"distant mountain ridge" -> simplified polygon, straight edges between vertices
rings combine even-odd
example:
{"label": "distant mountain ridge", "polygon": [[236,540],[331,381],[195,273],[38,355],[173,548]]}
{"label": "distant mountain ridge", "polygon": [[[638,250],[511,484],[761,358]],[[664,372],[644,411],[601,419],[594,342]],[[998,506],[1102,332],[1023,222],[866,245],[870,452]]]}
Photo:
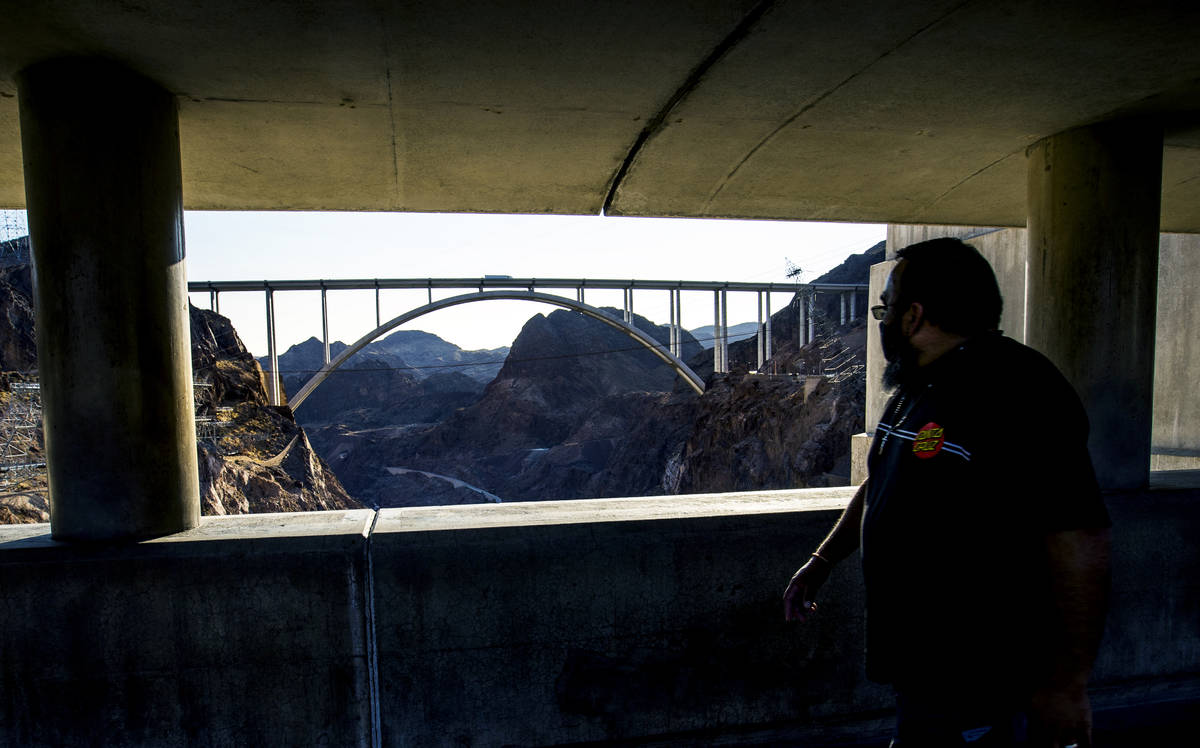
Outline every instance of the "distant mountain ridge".
{"label": "distant mountain ridge", "polygon": [[[491,381],[499,371],[509,351],[508,347],[474,350],[465,350],[433,334],[418,330],[400,330],[369,344],[342,365],[346,369],[373,369],[386,368],[402,370],[420,379],[442,372],[457,371],[483,384]],[[309,376],[322,368],[324,361],[323,342],[312,336],[307,340],[292,346],[278,357],[280,371],[285,380],[306,381]],[[342,341],[331,341],[329,357],[334,358],[350,347]],[[269,369],[269,359],[265,356],[257,359],[264,369]]]}
{"label": "distant mountain ridge", "polygon": [[[745,322],[729,326],[727,334],[728,342],[732,343],[747,339],[757,335],[758,322]],[[711,325],[706,325],[689,331],[705,349],[711,350],[715,345],[714,335],[715,327]]]}
{"label": "distant mountain ridge", "polygon": [[[346,417],[311,430],[319,451],[335,461],[357,495],[382,506],[447,503],[475,503],[484,500],[477,491],[454,489],[427,481],[428,474],[450,476],[509,500],[571,498],[653,491],[662,471],[656,467],[668,457],[657,452],[682,444],[686,431],[661,439],[662,429],[687,429],[686,406],[697,398],[686,386],[678,387],[678,375],[648,350],[622,333],[587,316],[564,309],[530,317],[514,342],[508,359],[497,376],[473,403],[454,411],[436,425],[363,429]],[[653,439],[631,438],[647,412],[659,410],[663,401],[678,402],[674,417],[656,419]],[[665,345],[670,340],[669,328],[635,314],[634,326]],[[682,344],[685,359],[702,353],[702,347],[685,330]],[[618,458],[629,451],[639,456],[649,469],[634,469],[630,460]],[[615,475],[608,470],[616,458],[627,468]],[[605,312],[618,320],[622,311],[606,307]]]}

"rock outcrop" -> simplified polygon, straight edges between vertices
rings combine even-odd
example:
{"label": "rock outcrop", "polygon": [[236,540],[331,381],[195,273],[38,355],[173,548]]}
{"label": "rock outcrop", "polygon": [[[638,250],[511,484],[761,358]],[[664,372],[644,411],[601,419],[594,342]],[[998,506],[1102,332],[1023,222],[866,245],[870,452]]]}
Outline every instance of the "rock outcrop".
{"label": "rock outcrop", "polygon": [[264,374],[253,356],[248,352],[227,319],[213,312],[191,307],[193,375],[196,382],[199,465],[202,507],[203,514],[229,514],[359,508],[363,505],[349,496],[329,467],[315,453],[305,433],[287,408],[268,406]]}
{"label": "rock outcrop", "polygon": [[28,236],[5,242],[0,257],[0,371],[27,372],[36,366],[36,344],[34,328],[34,313],[32,305],[32,277],[31,266],[28,262],[29,252]]}
{"label": "rock outcrop", "polygon": [[[198,436],[199,479],[203,514],[219,514],[361,508],[362,504],[349,497],[334,474],[313,450],[305,434],[287,409],[268,406],[264,374],[227,319],[212,312],[191,308],[192,351]],[[37,366],[28,264],[0,265],[0,368],[0,405],[7,415],[19,406],[26,410],[36,404],[36,398],[22,393],[17,384],[36,382],[36,374],[19,374]],[[0,490],[0,523],[48,522],[49,518],[45,470],[23,468],[19,472],[0,465],[8,479]],[[35,430],[28,447],[33,459],[41,459],[40,418],[29,419]]]}
{"label": "rock outcrop", "polygon": [[[562,310],[530,318],[515,341],[502,369],[475,403],[456,411],[439,424],[360,430],[341,422],[314,431],[314,441],[347,482],[351,494],[388,506],[428,503],[422,485],[416,485],[412,473],[397,473],[386,468],[404,468],[448,476],[507,500],[563,499],[653,492],[661,480],[659,461],[652,456],[662,449],[664,421],[649,429],[641,422],[647,411],[661,409],[673,414],[680,442],[686,434],[689,403],[697,398],[690,391],[671,394],[678,375],[644,347],[611,327],[576,312]],[[635,324],[664,344],[670,339],[667,328],[635,315]],[[626,455],[627,469],[619,473],[610,469],[612,458]],[[685,334],[684,352],[695,356],[702,348]],[[457,494],[462,501],[487,501],[478,491]],[[606,310],[616,318],[619,310]]]}

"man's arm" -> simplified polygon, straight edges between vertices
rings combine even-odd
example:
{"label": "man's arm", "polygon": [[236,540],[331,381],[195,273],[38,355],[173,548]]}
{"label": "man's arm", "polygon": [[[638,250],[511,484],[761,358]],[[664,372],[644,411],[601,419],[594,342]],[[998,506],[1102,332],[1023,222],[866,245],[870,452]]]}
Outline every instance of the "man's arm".
{"label": "man's arm", "polygon": [[833,566],[850,555],[858,548],[860,540],[860,529],[867,483],[864,481],[829,534],[816,550],[812,557],[792,577],[784,593],[785,620],[802,622],[816,610],[815,593],[826,580]]}
{"label": "man's arm", "polygon": [[1053,597],[1053,619],[1050,623],[1054,647],[1050,678],[1035,693],[1031,707],[1031,728],[1038,739],[1035,745],[1060,746],[1075,743],[1084,748],[1091,745],[1091,712],[1087,692],[1087,685],[1102,636],[1108,605],[1110,574],[1109,560],[1111,533],[1107,528],[1058,532],[1047,537],[1046,547],[1050,589]]}

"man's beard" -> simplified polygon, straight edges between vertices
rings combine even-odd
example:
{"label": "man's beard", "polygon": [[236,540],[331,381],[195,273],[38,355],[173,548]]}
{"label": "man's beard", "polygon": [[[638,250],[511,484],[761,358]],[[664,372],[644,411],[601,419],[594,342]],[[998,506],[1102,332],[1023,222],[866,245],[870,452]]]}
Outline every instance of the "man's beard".
{"label": "man's beard", "polygon": [[881,344],[885,358],[888,362],[883,372],[882,382],[885,388],[889,390],[904,386],[916,380],[918,369],[918,353],[907,338],[903,336],[898,324],[889,325],[880,324]]}

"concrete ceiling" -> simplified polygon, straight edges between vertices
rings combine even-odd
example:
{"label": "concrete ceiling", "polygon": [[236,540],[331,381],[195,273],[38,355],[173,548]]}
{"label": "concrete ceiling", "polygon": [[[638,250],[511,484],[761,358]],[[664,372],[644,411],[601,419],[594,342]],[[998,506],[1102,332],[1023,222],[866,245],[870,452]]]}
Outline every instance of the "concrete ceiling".
{"label": "concrete ceiling", "polygon": [[1025,148],[1045,135],[1115,116],[1153,113],[1165,126],[1163,230],[1200,230],[1200,3],[913,0],[904,3],[723,0],[524,0],[513,2],[342,0],[41,0],[0,3],[0,206],[24,205],[14,73],[32,62],[69,53],[116,57],[179,95],[185,204],[192,209],[298,209],[507,212],[776,218],[985,225],[1024,224]]}

